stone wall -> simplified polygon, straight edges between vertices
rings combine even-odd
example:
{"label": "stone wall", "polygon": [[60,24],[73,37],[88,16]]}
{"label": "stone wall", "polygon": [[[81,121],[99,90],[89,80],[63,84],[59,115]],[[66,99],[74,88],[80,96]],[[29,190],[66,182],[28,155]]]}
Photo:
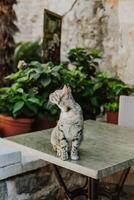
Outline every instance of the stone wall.
{"label": "stone wall", "polygon": [[[65,200],[65,195],[61,188],[59,186],[56,179],[52,169],[50,165],[46,165],[45,167],[24,173],[0,181],[0,200]],[[63,177],[66,184],[70,191],[79,187],[80,187],[85,184],[86,178],[83,176],[65,169],[61,168],[59,168],[62,176]],[[120,177],[121,173],[118,173],[113,176],[105,178],[101,181],[108,183],[110,183],[114,184],[118,182]],[[134,181],[134,174],[130,174],[127,180],[125,188],[131,188],[132,185],[133,187]],[[81,200],[85,200],[84,196],[78,199]]]}
{"label": "stone wall", "polygon": [[[63,192],[60,188],[57,182],[53,173],[50,165],[47,165],[46,167],[33,171],[19,175],[16,176],[11,178],[0,181],[0,200],[63,200],[65,196]],[[73,189],[79,186],[85,182],[85,178],[84,177],[74,173],[72,173],[66,170],[64,170],[60,168],[61,174],[63,175],[64,179],[68,186],[68,188]]]}
{"label": "stone wall", "polygon": [[[61,60],[66,60],[68,50],[75,47],[96,48],[100,49],[105,52],[104,58],[101,67],[103,69],[110,69],[111,72],[115,71],[111,69],[111,65],[115,66],[112,60],[112,56],[114,52],[113,48],[116,49],[117,39],[116,34],[117,26],[118,24],[115,19],[117,19],[117,10],[115,6],[110,2],[106,3],[105,0],[82,0],[84,1],[78,0],[62,0],[59,4],[59,0],[38,0],[40,1],[33,0],[29,0],[27,3],[23,0],[18,0],[18,4],[15,9],[18,17],[18,25],[20,29],[20,33],[16,34],[16,41],[25,40],[33,40],[37,38],[42,37],[43,29],[43,12],[44,8],[46,8],[63,16],[62,33],[61,56]],[[111,25],[114,25],[115,34],[111,34]],[[110,44],[107,43],[110,42]]]}
{"label": "stone wall", "polygon": [[69,10],[72,5],[74,1],[75,0],[62,0],[60,4],[59,1],[60,0],[31,0],[25,1],[27,0],[17,0],[18,4],[15,7],[16,13],[18,18],[18,22],[17,23],[20,30],[21,31],[17,34],[16,35],[16,41],[29,40],[34,40],[40,37],[42,37],[43,33],[43,16],[44,10],[45,8],[57,13],[62,16],[63,15]]}
{"label": "stone wall", "polygon": [[119,25],[120,23],[119,30],[120,37],[119,46],[119,53],[118,68],[118,72],[121,78],[130,84],[134,84],[134,1],[132,0],[119,0]]}
{"label": "stone wall", "polygon": [[15,8],[18,18],[18,25],[20,29],[20,33],[16,34],[16,41],[25,40],[33,40],[40,37],[42,38],[43,28],[43,13],[44,7],[63,16],[62,34],[61,55],[61,60],[66,60],[67,56],[67,53],[70,48],[77,47],[96,48],[100,49],[103,53],[103,59],[100,65],[101,70],[108,71],[113,74],[119,75],[126,83],[134,84],[134,72],[133,63],[134,55],[133,57],[134,29],[134,20],[133,22],[134,14],[133,10],[134,8],[134,2],[131,0],[66,0],[62,0],[59,4],[59,0],[31,0],[27,1],[23,0],[18,0],[18,3]]}

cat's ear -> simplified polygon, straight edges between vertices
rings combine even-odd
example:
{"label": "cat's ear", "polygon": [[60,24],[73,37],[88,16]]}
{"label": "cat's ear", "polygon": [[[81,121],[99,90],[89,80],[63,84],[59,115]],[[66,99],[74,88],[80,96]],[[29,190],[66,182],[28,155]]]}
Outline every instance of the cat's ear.
{"label": "cat's ear", "polygon": [[70,94],[71,92],[71,88],[69,86],[65,85],[64,85],[63,89],[63,93],[66,95]]}

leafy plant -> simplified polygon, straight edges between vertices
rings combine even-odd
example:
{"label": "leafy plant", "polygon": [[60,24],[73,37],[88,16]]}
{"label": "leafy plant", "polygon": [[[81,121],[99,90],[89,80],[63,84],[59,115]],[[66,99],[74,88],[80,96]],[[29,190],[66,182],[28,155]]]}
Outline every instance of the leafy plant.
{"label": "leafy plant", "polygon": [[101,82],[103,90],[102,90],[101,94],[101,98],[104,97],[103,100],[103,106],[106,110],[111,111],[118,111],[119,107],[119,99],[121,95],[129,95],[133,93],[134,89],[132,87],[125,83],[117,77],[112,77],[105,73],[99,73],[97,77],[100,82]]}
{"label": "leafy plant", "polygon": [[95,119],[96,115],[98,115],[99,114],[101,109],[100,110],[101,105],[100,96],[101,95],[97,94],[97,87],[95,89],[95,84],[98,85],[95,82],[95,79],[89,79],[87,74],[83,72],[81,67],[75,69],[70,70],[64,67],[63,70],[61,67],[60,73],[63,75],[60,77],[64,77],[64,81],[63,79],[64,84],[67,84],[71,86],[73,93],[73,95],[75,99],[82,107],[84,115],[85,120],[86,119],[90,118]]}
{"label": "leafy plant", "polygon": [[89,79],[90,79],[96,75],[96,70],[98,70],[99,63],[99,59],[102,57],[100,51],[96,49],[88,50],[89,49],[79,48],[74,48],[76,49],[71,49],[68,54],[68,57],[71,63],[72,63],[78,68],[80,67],[82,72],[86,73]]}
{"label": "leafy plant", "polygon": [[61,81],[65,84],[69,84],[71,87],[73,91],[73,95],[78,103],[82,106],[83,111],[85,120],[86,119],[91,118],[95,119],[96,115],[100,113],[100,102],[98,101],[98,97],[95,96],[94,85],[94,79],[96,76],[98,70],[99,60],[101,57],[101,53],[97,50],[89,50],[82,48],[78,48],[74,49],[71,49],[68,54],[69,61],[69,65],[62,65],[60,71],[61,77],[63,77],[63,81]]}
{"label": "leafy plant", "polygon": [[42,103],[41,108],[38,115],[37,113],[35,116],[36,117],[42,117],[45,115],[50,116],[50,118],[56,118],[59,112],[59,111],[56,106],[49,105],[48,102],[49,98],[49,94],[61,86],[61,77],[59,73],[61,66],[54,66],[52,63],[42,64],[36,61],[33,61],[28,64],[27,63],[24,67],[20,67],[19,71],[10,75],[5,78],[11,81],[11,87],[22,88],[24,92],[29,94],[30,91],[32,91],[37,95],[35,95],[38,100],[42,99]]}
{"label": "leafy plant", "polygon": [[109,81],[108,86],[108,92],[107,90],[108,99],[111,101],[119,101],[120,94],[121,95],[130,95],[133,91],[132,87],[130,87],[130,86],[126,84],[122,81],[118,79],[112,79],[112,77]]}
{"label": "leafy plant", "polygon": [[115,102],[110,102],[112,103],[106,103],[104,106],[107,112],[108,111],[117,112],[119,108],[119,103]]}
{"label": "leafy plant", "polygon": [[18,43],[18,44],[15,50],[14,57],[16,65],[17,65],[20,60],[23,60],[28,63],[34,60],[41,62],[41,47],[40,42],[38,39],[37,41],[33,41],[33,42],[30,41],[26,42],[22,42]]}
{"label": "leafy plant", "polygon": [[112,77],[107,74],[102,72],[96,73],[95,77],[92,77],[92,79],[89,79],[87,74],[83,72],[81,67],[77,68],[76,68],[69,70],[65,70],[63,76],[66,84],[69,84],[73,89],[73,91],[75,98],[82,107],[85,119],[89,119],[90,118],[95,119],[97,115],[98,115],[105,110],[105,106],[103,106],[107,103],[112,102],[113,106],[116,104],[118,105],[119,103],[119,99],[120,95],[129,95],[133,92],[133,88],[126,84],[118,78],[116,77]]}
{"label": "leafy plant", "polygon": [[42,65],[39,61],[33,61],[20,68],[16,73],[14,73],[6,78],[11,81],[11,87],[22,88],[25,94],[29,94],[31,90],[37,95],[35,95],[41,102],[39,110],[40,116],[47,116],[50,118],[55,118],[59,115],[59,111],[57,107],[48,103],[50,93],[61,87],[65,84],[70,85],[72,89],[73,95],[75,99],[82,107],[85,120],[90,118],[94,119],[102,112],[102,108],[106,109],[105,104],[108,103],[114,102],[118,104],[120,95],[128,95],[132,93],[132,88],[116,77],[109,77],[106,73],[98,72],[99,59],[101,59],[101,53],[96,50],[88,50],[82,48],[78,48],[74,49],[71,49],[68,55],[68,57],[71,63],[63,63],[57,66],[50,62]]}
{"label": "leafy plant", "polygon": [[43,103],[43,99],[36,93],[34,89],[28,92],[24,91],[24,89],[20,87],[16,87],[16,85],[12,85],[12,87],[6,88],[8,87],[2,88],[0,90],[0,113],[3,114],[11,116],[15,118],[21,117],[29,117],[31,118],[36,116],[40,114],[40,111],[44,102]]}
{"label": "leafy plant", "polygon": [[74,97],[82,107],[85,113],[89,113],[85,114],[85,118],[89,118],[89,114],[93,118],[100,112],[100,104],[97,100],[94,95],[93,88],[92,78],[95,77],[99,62],[98,61],[101,57],[100,52],[96,50],[90,50],[92,51],[80,48],[76,49],[72,49],[68,54],[71,63],[75,64],[75,68],[71,70],[69,69],[67,64],[61,64],[57,66],[53,65],[52,63],[42,64],[36,61],[30,62],[25,69],[20,70],[15,74],[8,77],[10,80],[14,81],[18,84],[26,88],[34,88],[32,87],[38,88],[38,93],[46,99],[46,103],[44,105],[44,113],[48,113],[47,115],[52,117],[56,116],[59,112],[56,107],[48,104],[48,95],[56,89],[59,88],[65,84],[69,84],[72,88]]}

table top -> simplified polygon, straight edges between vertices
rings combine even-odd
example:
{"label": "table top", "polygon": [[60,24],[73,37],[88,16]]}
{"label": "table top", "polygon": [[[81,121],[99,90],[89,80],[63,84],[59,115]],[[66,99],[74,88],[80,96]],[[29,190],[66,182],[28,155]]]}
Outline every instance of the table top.
{"label": "table top", "polygon": [[81,145],[79,150],[80,154],[80,160],[74,161],[69,160],[67,161],[63,161],[57,157],[55,152],[54,152],[50,143],[51,129],[47,130],[40,131],[7,138],[6,141],[10,143],[18,143],[14,145],[24,145],[23,147],[27,149],[39,158],[41,159],[65,168],[96,179],[103,177],[108,176],[114,173],[127,168],[134,165],[134,129],[126,128],[115,125],[89,120],[84,122],[84,140]]}

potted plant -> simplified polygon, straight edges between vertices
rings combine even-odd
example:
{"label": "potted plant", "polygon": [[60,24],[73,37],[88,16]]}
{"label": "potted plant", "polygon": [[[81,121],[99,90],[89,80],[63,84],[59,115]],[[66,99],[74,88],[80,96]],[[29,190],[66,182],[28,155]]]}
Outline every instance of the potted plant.
{"label": "potted plant", "polygon": [[[97,89],[95,89],[93,80],[96,76],[98,70],[99,60],[101,58],[101,54],[98,50],[94,49],[75,48],[70,50],[68,54],[69,63],[63,63],[57,66],[51,63],[44,64],[38,63],[40,62],[34,61],[29,63],[26,68],[20,69],[17,73],[10,76],[9,77],[10,80],[16,82],[20,84],[21,82],[22,87],[26,87],[30,88],[34,87],[38,88],[39,93],[42,97],[42,94],[46,100],[46,102],[41,112],[44,112],[45,116],[50,119],[55,119],[58,115],[59,111],[55,108],[47,104],[49,94],[55,90],[55,89],[59,88],[64,84],[69,84],[72,88],[74,97],[82,107],[85,120],[90,118],[95,119],[97,115],[101,112],[100,108],[102,103],[101,102],[99,93]],[[32,56],[26,56],[30,54],[25,52],[29,49],[26,43],[21,43],[16,49],[15,56],[16,64],[21,58],[28,62],[27,58],[32,58]],[[28,42],[28,46],[33,49],[36,44],[30,45]],[[68,67],[71,65],[73,68]]]}
{"label": "potted plant", "polygon": [[59,69],[60,71],[60,66],[54,66],[52,63],[42,64],[36,61],[33,61],[28,64],[23,61],[20,61],[18,65],[19,70],[15,73],[13,73],[7,77],[5,78],[11,81],[11,86],[14,85],[21,88],[26,92],[29,93],[34,90],[36,93],[37,98],[40,98],[42,103],[41,104],[37,114],[34,115],[34,122],[32,127],[34,131],[35,131],[48,128],[53,127],[56,125],[56,120],[59,112],[57,108],[48,104],[49,94],[55,90],[55,89],[60,87],[61,83],[60,80]]}
{"label": "potted plant", "polygon": [[109,102],[111,103],[106,103],[104,106],[106,110],[107,122],[108,123],[118,124],[118,114],[119,104],[116,102]]}
{"label": "potted plant", "polygon": [[18,84],[14,84],[10,87],[0,88],[0,127],[2,131],[3,136],[9,136],[28,132],[31,130],[31,126],[33,122],[36,115],[38,115],[43,103],[43,100],[37,93],[34,89],[30,91],[26,91],[22,88],[17,85]]}
{"label": "potted plant", "polygon": [[119,103],[119,99],[121,95],[129,95],[133,93],[133,88],[127,84],[125,83],[117,77],[113,78],[114,77],[107,77],[107,81],[106,96],[106,104],[105,102],[104,107],[106,111],[107,122],[117,124],[118,122],[118,117]]}
{"label": "potted plant", "polygon": [[76,100],[81,106],[83,111],[84,117],[84,119],[96,119],[96,117],[101,111],[101,102],[99,92],[97,91],[97,87],[95,86],[96,82],[96,78],[98,71],[99,61],[101,58],[101,54],[99,50],[94,49],[74,48],[76,49],[71,49],[68,54],[69,63],[66,69],[64,66],[64,69],[60,71],[63,75],[61,76],[64,77],[64,82],[65,84],[69,84],[72,88],[73,94]]}

